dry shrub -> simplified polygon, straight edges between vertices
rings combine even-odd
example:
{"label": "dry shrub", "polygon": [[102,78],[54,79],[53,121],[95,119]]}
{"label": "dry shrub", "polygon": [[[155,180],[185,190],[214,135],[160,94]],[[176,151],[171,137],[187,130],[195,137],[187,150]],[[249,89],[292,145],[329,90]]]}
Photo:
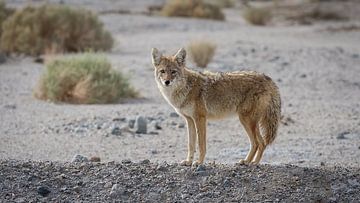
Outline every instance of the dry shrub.
{"label": "dry shrub", "polygon": [[162,9],[161,13],[165,16],[191,17],[197,18],[201,18],[219,20],[223,20],[226,18],[225,17],[221,10],[218,6],[211,4],[205,3],[201,0],[169,0],[164,6]]}
{"label": "dry shrub", "polygon": [[266,25],[271,19],[272,15],[270,10],[266,8],[260,8],[250,7],[246,7],[243,14],[244,19],[249,23],[255,25]]}
{"label": "dry shrub", "polygon": [[202,68],[206,68],[208,64],[212,59],[215,53],[216,47],[216,45],[210,42],[206,41],[196,41],[189,43],[188,49],[192,60],[197,66]]}
{"label": "dry shrub", "polygon": [[316,8],[309,11],[299,12],[296,16],[296,14],[287,18],[290,20],[294,20],[302,24],[308,24],[313,20],[331,21],[332,20],[337,21],[341,20],[345,20],[346,18],[340,15],[340,14],[333,11],[325,11],[321,9],[317,8]]}
{"label": "dry shrub", "polygon": [[235,0],[204,0],[205,4],[206,3],[212,4],[221,8],[230,8],[235,6]]}
{"label": "dry shrub", "polygon": [[137,93],[130,85],[127,78],[121,72],[117,72],[113,70],[109,61],[102,55],[90,53],[83,54],[77,55],[70,57],[63,57],[50,61],[46,66],[46,70],[43,74],[34,93],[35,97],[45,100],[49,100],[55,102],[62,102],[82,104],[93,104],[112,103],[117,102],[124,98],[129,98],[136,97]]}
{"label": "dry shrub", "polygon": [[3,26],[4,30],[1,40],[1,46],[3,50],[9,53],[22,53],[30,55],[38,55],[42,54],[48,49],[55,46],[63,52],[70,52],[106,50],[110,50],[113,44],[113,39],[109,33],[103,29],[103,25],[95,14],[89,11],[82,9],[73,9],[66,6],[56,5],[44,5],[39,7],[27,7],[16,12],[4,22]]}
{"label": "dry shrub", "polygon": [[14,10],[9,8],[6,8],[6,4],[2,1],[0,0],[0,37],[2,33],[2,25],[5,20],[14,12]]}

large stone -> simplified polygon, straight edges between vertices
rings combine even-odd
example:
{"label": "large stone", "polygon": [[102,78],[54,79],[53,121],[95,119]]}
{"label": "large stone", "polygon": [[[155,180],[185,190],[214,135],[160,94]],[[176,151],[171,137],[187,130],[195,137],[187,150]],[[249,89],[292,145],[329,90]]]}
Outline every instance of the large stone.
{"label": "large stone", "polygon": [[139,134],[146,134],[147,132],[147,119],[146,121],[145,117],[141,116],[139,116],[136,118],[135,125],[135,130],[136,130],[135,132]]}

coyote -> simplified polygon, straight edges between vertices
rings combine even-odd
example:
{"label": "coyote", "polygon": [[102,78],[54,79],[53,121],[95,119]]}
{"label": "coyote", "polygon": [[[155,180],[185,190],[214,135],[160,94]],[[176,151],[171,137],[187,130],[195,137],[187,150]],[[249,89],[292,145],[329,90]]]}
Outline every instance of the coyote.
{"label": "coyote", "polygon": [[[261,159],[266,146],[272,143],[276,136],[279,123],[281,107],[280,95],[278,88],[271,78],[263,74],[252,71],[241,71],[225,73],[218,73],[206,72],[202,73],[196,72],[185,67],[186,52],[182,47],[174,56],[163,56],[156,48],[152,48],[152,62],[155,69],[155,77],[159,90],[170,105],[186,120],[188,132],[188,151],[187,158],[180,163],[182,165],[198,165],[204,162],[206,151],[206,124],[208,119],[218,119],[233,115],[237,116],[244,127],[247,133],[250,143],[250,149],[245,159],[239,161],[240,164],[258,164]],[[193,163],[196,142],[198,139],[199,153],[199,159]]]}

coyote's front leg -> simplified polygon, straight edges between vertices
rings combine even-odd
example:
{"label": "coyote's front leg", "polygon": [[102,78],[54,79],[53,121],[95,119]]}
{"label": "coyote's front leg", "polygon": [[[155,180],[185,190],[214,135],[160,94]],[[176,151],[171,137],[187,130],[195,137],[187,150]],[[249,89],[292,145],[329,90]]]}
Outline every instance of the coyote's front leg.
{"label": "coyote's front leg", "polygon": [[198,138],[199,150],[199,159],[192,164],[196,166],[202,164],[204,161],[206,153],[206,117],[204,116],[198,116],[193,120],[195,121],[196,133]]}
{"label": "coyote's front leg", "polygon": [[196,130],[194,120],[190,117],[185,116],[185,117],[187,123],[188,135],[188,152],[186,160],[184,160],[179,164],[187,166],[191,166],[193,161],[195,149],[196,141]]}

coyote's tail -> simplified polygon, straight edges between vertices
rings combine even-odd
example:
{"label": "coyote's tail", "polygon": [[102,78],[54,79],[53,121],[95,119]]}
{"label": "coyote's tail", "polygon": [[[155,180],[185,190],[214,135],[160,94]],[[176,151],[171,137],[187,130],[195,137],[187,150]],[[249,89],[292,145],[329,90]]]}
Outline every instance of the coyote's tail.
{"label": "coyote's tail", "polygon": [[265,144],[268,145],[272,143],[276,137],[281,115],[281,104],[280,95],[278,91],[276,93],[271,99],[264,116],[263,117],[261,123]]}

